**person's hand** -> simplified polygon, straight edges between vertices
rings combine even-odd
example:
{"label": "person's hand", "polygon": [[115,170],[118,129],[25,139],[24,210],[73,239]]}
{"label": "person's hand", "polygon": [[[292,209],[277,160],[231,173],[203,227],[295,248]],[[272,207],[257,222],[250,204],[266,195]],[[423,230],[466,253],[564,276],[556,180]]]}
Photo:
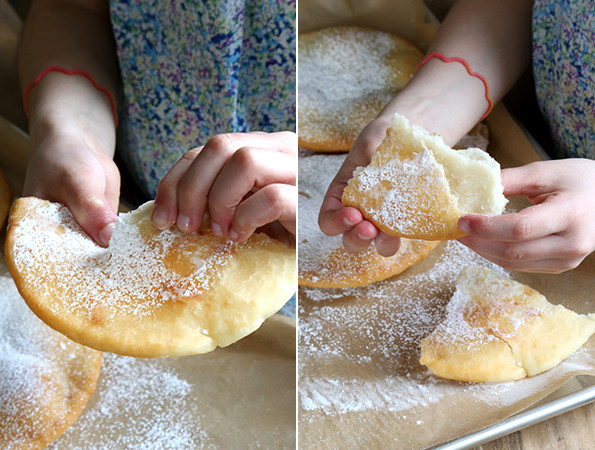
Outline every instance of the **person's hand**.
{"label": "person's hand", "polygon": [[295,241],[297,207],[297,136],[291,132],[267,133],[254,132],[216,135],[203,146],[189,151],[172,167],[159,183],[152,219],[155,226],[160,229],[166,229],[175,224],[183,232],[197,232],[206,211],[210,215],[212,233],[240,242],[251,236],[255,230],[266,226],[266,232],[275,237],[291,242]]}
{"label": "person's hand", "polygon": [[358,137],[342,166],[330,185],[321,206],[319,217],[319,225],[324,234],[331,236],[343,234],[343,244],[348,251],[355,253],[363,251],[369,247],[373,241],[378,254],[385,256],[392,256],[397,252],[400,246],[400,239],[382,232],[374,225],[363,217],[360,211],[355,208],[346,206],[341,202],[343,192],[355,169],[359,166],[364,166],[369,164],[376,149],[384,138],[390,125],[390,117],[379,117],[369,124]]}
{"label": "person's hand", "polygon": [[529,272],[559,273],[577,267],[585,257],[595,250],[595,165],[594,161],[583,158],[540,162],[502,171],[502,180],[505,196],[526,196],[534,205],[517,213],[491,217],[476,215],[465,215],[459,221],[459,228],[470,235],[458,240],[489,260],[505,268]]}
{"label": "person's hand", "polygon": [[116,220],[120,186],[120,176],[117,167],[110,156],[104,152],[102,143],[85,138],[83,132],[71,132],[60,132],[58,137],[50,132],[35,140],[33,153],[28,166],[23,193],[29,195],[64,204],[69,208],[75,219],[94,241],[103,246],[107,246]]}

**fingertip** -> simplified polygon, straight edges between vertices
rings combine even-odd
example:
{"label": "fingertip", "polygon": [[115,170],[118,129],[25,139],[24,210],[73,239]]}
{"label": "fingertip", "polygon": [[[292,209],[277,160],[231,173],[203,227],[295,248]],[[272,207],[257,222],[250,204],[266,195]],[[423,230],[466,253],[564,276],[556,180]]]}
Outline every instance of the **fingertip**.
{"label": "fingertip", "polygon": [[323,233],[329,236],[334,236],[349,231],[362,222],[363,217],[357,209],[349,207],[343,207],[331,210],[321,211],[318,218],[318,223],[319,227]]}
{"label": "fingertip", "polygon": [[247,232],[244,230],[237,230],[233,228],[228,232],[228,237],[233,241],[237,243],[240,243],[246,240],[251,236],[254,230],[252,230],[252,232]]}
{"label": "fingertip", "polygon": [[376,238],[379,234],[379,230],[370,222],[366,221],[362,221],[355,226],[354,230],[359,238],[363,240],[371,240]]}
{"label": "fingertip", "polygon": [[378,231],[370,222],[363,222],[343,234],[343,239],[342,239],[344,247],[351,253],[358,253],[367,249],[377,235]]}
{"label": "fingertip", "polygon": [[465,234],[469,234],[471,229],[471,225],[469,219],[464,216],[458,220],[458,221],[457,225],[459,230]]}
{"label": "fingertip", "polygon": [[478,227],[487,226],[485,225],[489,224],[492,218],[486,215],[472,213],[460,217],[457,223],[458,229],[466,233],[471,234],[477,231]]}
{"label": "fingertip", "polygon": [[97,244],[107,248],[114,228],[114,224],[117,219],[117,214],[111,207],[108,202],[98,198],[92,198],[85,201],[77,202],[76,200],[69,204],[67,204],[77,222]]}
{"label": "fingertip", "polygon": [[348,231],[350,232],[345,232],[342,236],[342,241],[343,245],[348,252],[353,253],[359,253],[367,249],[373,240],[362,240],[361,237],[352,231]]}
{"label": "fingertip", "polygon": [[343,221],[346,226],[352,227],[362,222],[363,220],[363,216],[360,211],[355,208],[351,207],[346,207],[343,211]]}
{"label": "fingertip", "polygon": [[375,246],[376,250],[381,256],[386,257],[390,257],[395,255],[398,251],[400,247],[401,243],[400,238],[396,236],[392,236],[382,232],[380,232],[374,241]]}
{"label": "fingertip", "polygon": [[221,237],[223,236],[223,232],[221,226],[217,223],[213,221],[211,221],[211,226],[210,224],[211,231],[213,234],[219,237]]}
{"label": "fingertip", "polygon": [[[234,214],[230,215],[227,213],[222,213],[212,209],[209,206],[208,212],[208,216],[210,219],[211,227],[211,231],[216,235],[220,237],[229,237],[232,228],[236,225],[235,222],[239,220],[237,209],[234,212]],[[237,225],[236,230],[237,232]]]}
{"label": "fingertip", "polygon": [[184,233],[187,233],[195,231],[194,228],[192,219],[187,215],[184,213],[180,211],[177,216],[176,221],[176,225],[179,230]]}
{"label": "fingertip", "polygon": [[234,224],[230,229],[227,235],[229,239],[237,243],[240,243],[248,239],[256,230],[256,228],[248,227],[249,228],[240,227],[239,224]]}
{"label": "fingertip", "polygon": [[167,208],[156,202],[154,205],[152,214],[151,218],[153,223],[155,227],[161,230],[167,229],[172,225],[174,221],[170,219],[170,216]]}
{"label": "fingertip", "polygon": [[97,243],[102,246],[104,247],[108,247],[113,231],[115,227],[115,222],[113,222],[106,225],[99,231],[97,239]]}

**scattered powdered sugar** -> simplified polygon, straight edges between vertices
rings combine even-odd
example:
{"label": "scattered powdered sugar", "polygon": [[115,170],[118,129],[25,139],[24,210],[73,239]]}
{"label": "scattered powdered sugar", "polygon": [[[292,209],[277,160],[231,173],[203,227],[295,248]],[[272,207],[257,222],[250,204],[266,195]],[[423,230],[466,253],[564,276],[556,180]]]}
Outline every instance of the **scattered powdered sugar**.
{"label": "scattered powdered sugar", "polygon": [[323,265],[331,253],[343,248],[341,235],[335,236],[326,236],[320,229],[318,225],[318,213],[325,193],[331,181],[337,173],[345,158],[345,154],[337,155],[313,155],[305,157],[299,157],[298,172],[299,181],[298,210],[298,236],[300,257],[298,261],[300,272],[321,273],[322,276],[328,276],[328,268]]}
{"label": "scattered powdered sugar", "polygon": [[192,401],[190,397],[193,387],[189,382],[179,376],[162,360],[148,360],[121,356],[105,353],[102,371],[93,401],[74,424],[55,442],[54,449],[64,448],[85,450],[138,449],[169,449],[173,450],[203,448],[217,448],[208,434],[201,425],[205,412],[201,410],[201,405]]}
{"label": "scattered powdered sugar", "polygon": [[[103,248],[95,244],[78,225],[66,207],[56,203],[45,202],[36,207],[34,213],[23,218],[14,229],[15,237],[12,252],[16,268],[22,275],[28,286],[38,291],[40,295],[51,296],[54,289],[71,300],[67,308],[89,315],[98,304],[108,308],[103,311],[109,317],[117,312],[138,315],[149,315],[159,305],[173,298],[197,295],[209,286],[218,276],[218,268],[224,266],[230,253],[229,249],[232,243],[217,243],[215,249],[207,248],[201,255],[200,248],[190,247],[194,254],[185,254],[185,267],[190,266],[190,273],[180,274],[168,267],[166,257],[174,245],[183,249],[188,237],[175,229],[166,230],[158,233],[155,238],[148,238],[142,233],[143,227],[151,226],[148,212],[149,204],[136,211],[119,216],[108,248]],[[47,306],[51,308],[64,308],[64,303],[54,302]]]}
{"label": "scattered powdered sugar", "polygon": [[[0,360],[0,415],[3,419],[2,425],[3,443],[9,445],[8,449],[30,444],[30,434],[36,431],[46,433],[49,426],[47,416],[53,412],[53,402],[60,398],[61,385],[47,382],[57,376],[56,371],[39,356],[27,356],[2,353]],[[7,444],[5,438],[13,442]]]}
{"label": "scattered powdered sugar", "polygon": [[[411,407],[426,406],[440,399],[443,394],[434,392],[430,384],[421,384],[417,381],[395,376],[377,380],[373,380],[321,378],[310,379],[306,377],[299,382],[309,385],[309,389],[301,392],[301,408],[306,411],[321,409],[327,414],[341,414],[368,410],[401,411]],[[401,396],[394,395],[397,391]]]}
{"label": "scattered powdered sugar", "polygon": [[[500,273],[505,272],[456,241],[447,241],[434,258],[429,258],[402,275],[364,287],[341,289],[327,289],[301,288],[299,309],[299,396],[301,409],[309,411],[320,410],[327,414],[340,414],[357,410],[380,410],[399,411],[418,406],[428,406],[452,392],[452,383],[432,376],[418,362],[420,354],[419,344],[445,317],[447,305],[454,291],[457,277],[462,268],[471,263],[489,267]],[[337,378],[334,367],[341,367],[341,377]],[[364,401],[367,396],[374,400]],[[361,378],[364,373],[370,378]]]}
{"label": "scattered powdered sugar", "polygon": [[383,91],[391,96],[396,92],[387,92],[387,83],[391,81],[393,69],[385,62],[395,48],[395,42],[388,33],[366,31],[354,28],[350,30],[344,28],[341,33],[322,32],[317,35],[317,39],[311,39],[311,36],[300,36],[301,45],[299,78],[300,94],[300,101],[314,100],[320,108],[326,108],[330,111],[337,111],[335,102],[346,99],[364,98],[371,94],[377,94]]}
{"label": "scattered powdered sugar", "polygon": [[[97,354],[91,350],[72,342],[47,326],[31,312],[19,294],[11,277],[3,273],[0,277],[0,308],[3,312],[0,316],[0,417],[2,417],[2,431],[0,440],[8,449],[31,445],[31,438],[37,435],[52,436],[54,423],[59,424],[72,412],[68,403],[79,395],[79,386],[71,384],[72,377],[82,380],[92,377],[92,371],[96,371],[94,362]],[[78,357],[90,357],[91,366],[87,365]]]}
{"label": "scattered powdered sugar", "polygon": [[394,230],[407,234],[426,233],[440,226],[435,218],[446,215],[449,207],[448,203],[439,202],[430,195],[419,195],[425,193],[435,193],[450,192],[443,170],[437,163],[431,152],[425,150],[413,155],[413,159],[403,159],[395,158],[380,166],[370,165],[359,171],[357,175],[360,190],[364,196],[369,196],[370,200],[364,199],[363,209],[375,220]]}
{"label": "scattered powdered sugar", "polygon": [[443,392],[434,388],[431,382],[423,384],[415,380],[394,376],[390,376],[382,379],[372,380],[320,378],[304,378],[299,381],[308,385],[309,389],[300,392],[301,409],[305,411],[323,410],[325,414],[342,414],[353,412],[371,410],[380,410],[392,412],[406,410],[413,407],[425,407],[439,400],[444,396]]}

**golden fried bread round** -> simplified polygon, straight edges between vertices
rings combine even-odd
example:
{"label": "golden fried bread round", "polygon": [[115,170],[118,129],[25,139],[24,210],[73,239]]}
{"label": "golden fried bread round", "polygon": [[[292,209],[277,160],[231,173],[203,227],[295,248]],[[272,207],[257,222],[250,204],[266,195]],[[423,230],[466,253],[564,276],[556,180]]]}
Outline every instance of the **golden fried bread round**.
{"label": "golden fried bread round", "polygon": [[279,310],[294,292],[296,283],[295,249],[287,247],[263,234],[256,234],[243,243],[227,241],[210,233],[208,223],[203,224],[198,233],[182,233],[175,229],[159,231],[151,223],[152,201],[135,210],[119,216],[108,249],[96,245],[77,224],[66,206],[34,198],[20,198],[12,208],[9,220],[6,251],[9,268],[21,293],[33,311],[49,325],[76,341],[94,348],[124,355],[148,357],[177,356],[208,352],[219,346],[227,346],[257,329],[264,320]]}
{"label": "golden fried bread round", "polygon": [[299,267],[298,281],[300,285],[323,288],[341,288],[366,285],[376,281],[382,280],[402,272],[428,255],[438,242],[402,239],[399,251],[393,257],[384,257],[378,254],[372,246],[361,253],[349,253],[343,246],[341,236],[327,236],[320,231],[317,220],[318,212],[328,186],[344,160],[346,155],[328,154],[317,154],[309,156],[300,156],[298,165],[299,169],[299,230],[298,234],[299,244]]}
{"label": "golden fried bread round", "polygon": [[447,240],[465,236],[458,228],[458,219],[465,214],[476,213],[492,216],[501,214],[507,201],[503,194],[499,164],[484,151],[478,148],[470,148],[463,150],[453,150],[445,144],[440,136],[429,133],[421,127],[410,124],[405,117],[396,114],[385,138],[381,143],[368,166],[357,168],[344,191],[342,200],[345,205],[356,207],[369,220],[387,234],[411,238],[433,240]]}
{"label": "golden fried bread round", "polygon": [[6,272],[6,268],[2,262],[3,273],[0,277],[0,302],[2,313],[0,317],[0,417],[0,448],[5,449],[40,449],[45,447],[59,436],[77,419],[95,388],[101,365],[102,353],[75,343],[46,325],[33,314],[21,297],[12,279]]}
{"label": "golden fried bread round", "polygon": [[350,149],[359,133],[406,84],[412,77],[418,63],[423,59],[423,55],[415,46],[393,34],[371,29],[352,26],[338,26],[298,35],[299,64],[298,79],[299,88],[298,117],[299,124],[298,137],[300,147],[316,151],[346,151]]}
{"label": "golden fried bread round", "polygon": [[505,277],[489,269],[477,266],[468,266],[460,274],[455,292],[448,306],[446,319],[428,336],[421,341],[422,354],[420,362],[428,367],[435,375],[454,380],[478,382],[503,382],[536,375],[554,367],[581,347],[595,331],[595,314],[580,315],[559,305],[554,306],[541,294],[528,286]]}

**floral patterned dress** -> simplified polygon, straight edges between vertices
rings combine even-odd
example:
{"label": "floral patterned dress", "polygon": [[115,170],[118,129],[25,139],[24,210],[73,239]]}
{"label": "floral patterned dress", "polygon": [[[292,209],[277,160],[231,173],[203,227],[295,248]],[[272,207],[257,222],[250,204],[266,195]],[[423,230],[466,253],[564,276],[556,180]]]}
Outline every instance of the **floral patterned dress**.
{"label": "floral patterned dress", "polygon": [[595,158],[595,0],[535,0],[533,12],[533,66],[537,97],[540,108],[549,126],[556,149],[556,157],[580,157]]}
{"label": "floral patterned dress", "polygon": [[140,187],[153,198],[160,179],[185,152],[204,143],[215,134],[227,132],[295,130],[295,27],[296,9],[295,0],[172,0],[111,0],[112,25],[116,42],[123,88],[120,110],[119,150]]}
{"label": "floral patterned dress", "polygon": [[[215,134],[231,132],[295,130],[296,0],[171,0],[111,0],[111,19],[118,54],[123,90],[119,109],[118,150],[139,186],[151,198],[155,196],[159,181],[186,151],[203,144]],[[282,308],[281,313],[295,317],[295,296]]]}

